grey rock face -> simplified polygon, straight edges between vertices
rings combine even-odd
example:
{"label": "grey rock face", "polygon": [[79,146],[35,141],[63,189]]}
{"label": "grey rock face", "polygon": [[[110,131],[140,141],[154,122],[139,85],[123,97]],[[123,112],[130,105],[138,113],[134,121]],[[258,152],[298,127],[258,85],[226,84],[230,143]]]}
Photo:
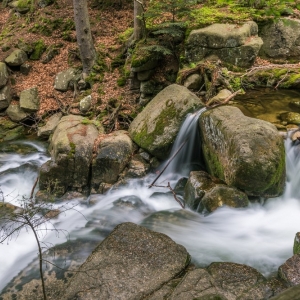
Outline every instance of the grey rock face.
{"label": "grey rock face", "polygon": [[300,254],[295,254],[290,258],[282,265],[279,268],[278,272],[280,277],[287,282],[288,285],[291,286],[300,285]]}
{"label": "grey rock face", "polygon": [[20,94],[20,108],[27,112],[35,112],[39,110],[40,103],[39,102],[38,91],[37,87],[35,87],[25,90],[23,90]]}
{"label": "grey rock face", "polygon": [[59,122],[52,137],[49,149],[51,154],[51,161],[46,162],[40,169],[40,190],[49,190],[58,195],[64,194],[68,189],[86,193],[88,189],[88,183],[93,150],[94,142],[98,135],[98,131],[95,125],[91,124],[82,124],[83,117],[79,116],[69,115],[62,118]]}
{"label": "grey rock face", "polygon": [[93,188],[97,190],[101,183],[114,183],[117,181],[120,174],[123,170],[130,160],[133,150],[132,141],[126,133],[126,131],[117,131],[105,137],[100,143],[96,152],[96,156],[93,160],[92,167],[92,184]]}
{"label": "grey rock face", "polygon": [[264,42],[262,46],[259,54],[272,59],[298,59],[300,52],[300,21],[296,19],[285,18],[283,19],[279,19],[266,25],[262,27],[260,35]]}
{"label": "grey rock face", "polygon": [[258,28],[256,22],[250,21],[242,25],[226,24],[214,24],[202,29],[194,30],[191,32],[187,40],[186,49],[186,56],[189,62],[198,62],[209,56],[216,56],[220,59],[228,63],[241,67],[248,67],[252,65],[263,43],[261,38],[257,36]]}
{"label": "grey rock face", "polygon": [[11,101],[11,90],[9,86],[6,86],[1,89],[0,90],[0,111],[7,108],[9,105]]}
{"label": "grey rock face", "polygon": [[129,130],[130,137],[142,148],[156,157],[163,159],[167,157],[171,146],[175,139],[183,120],[188,113],[200,108],[204,107],[199,98],[184,87],[176,84],[172,84],[156,95],[138,116],[134,120],[131,124]]}
{"label": "grey rock face", "polygon": [[5,63],[10,66],[20,66],[25,62],[29,59],[28,58],[26,52],[22,50],[18,49],[17,49],[13,51],[9,56],[5,58]]}
{"label": "grey rock face", "polygon": [[46,126],[39,127],[38,132],[38,136],[41,137],[49,137],[54,131],[58,124],[58,123],[62,117],[62,113],[57,113],[53,115],[47,120]]}
{"label": "grey rock face", "polygon": [[244,116],[238,108],[225,106],[206,111],[201,115],[199,122],[203,143],[203,151],[207,167],[210,174],[223,180],[227,185],[236,187],[250,195],[273,197],[282,194],[285,182],[285,153],[282,136],[280,137],[275,126],[265,121],[251,118]]}
{"label": "grey rock face", "polygon": [[151,294],[182,271],[187,265],[189,261],[189,255],[184,247],[173,242],[170,238],[163,234],[152,231],[132,223],[123,223],[115,228],[113,232],[97,247],[84,264],[80,267],[80,271],[74,275],[65,291],[64,296],[60,299],[108,299],[115,300],[142,299],[146,296]]}
{"label": "grey rock face", "polygon": [[5,63],[1,62],[0,63],[0,88],[4,87],[6,84],[8,80],[8,73],[7,68]]}
{"label": "grey rock face", "polygon": [[55,78],[54,88],[57,90],[65,92],[66,91],[67,91],[70,85],[71,81],[73,81],[79,79],[78,71],[77,70],[73,68],[70,68],[57,74]]}
{"label": "grey rock face", "polygon": [[26,112],[20,108],[19,104],[10,104],[8,108],[6,109],[6,113],[12,121],[17,122],[19,122],[25,120],[30,114]]}

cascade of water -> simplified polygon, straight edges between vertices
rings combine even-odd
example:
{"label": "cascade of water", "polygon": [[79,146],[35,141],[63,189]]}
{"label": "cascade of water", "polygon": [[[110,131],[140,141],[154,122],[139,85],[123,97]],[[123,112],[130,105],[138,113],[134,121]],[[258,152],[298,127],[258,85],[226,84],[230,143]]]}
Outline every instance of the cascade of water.
{"label": "cascade of water", "polygon": [[[286,140],[287,166],[288,179],[284,195],[277,198],[270,199],[263,205],[257,203],[242,209],[223,207],[211,214],[206,216],[188,210],[181,210],[175,199],[166,194],[166,189],[154,187],[148,190],[148,186],[155,175],[151,175],[144,180],[132,180],[126,187],[110,192],[105,195],[93,195],[97,203],[91,207],[81,206],[77,207],[86,218],[74,212],[69,212],[58,219],[61,228],[68,228],[72,238],[88,237],[102,239],[105,234],[92,235],[93,228],[100,228],[100,232],[109,232],[113,227],[122,222],[131,221],[168,235],[178,243],[185,246],[196,264],[205,266],[214,261],[228,261],[247,264],[256,268],[266,276],[275,271],[279,265],[292,255],[292,246],[295,233],[300,230],[300,192],[298,188],[300,182],[300,178],[297,171],[300,167],[299,154],[300,150],[297,146],[293,147],[290,140]],[[36,248],[35,241],[28,232],[23,232],[8,244],[0,244],[0,289],[32,259],[36,256]],[[38,165],[48,159],[44,152],[37,150],[35,159],[32,152],[24,155],[1,152],[0,167],[5,172],[1,174],[1,188],[5,189],[11,182],[10,175],[6,171],[17,162],[21,165],[29,161]],[[24,169],[20,168],[15,173],[18,180],[14,183],[16,191],[24,188],[17,186],[24,181],[24,175],[29,178],[31,173],[32,183],[27,183],[31,189],[37,171],[31,170],[24,174]],[[118,205],[120,199],[131,202],[136,209],[125,209]],[[59,240],[49,234],[44,237],[44,241],[50,241],[55,244],[64,242],[63,238]],[[183,158],[178,158],[173,164],[179,163]],[[183,137],[191,133],[180,133]],[[195,117],[193,123],[197,122],[199,117]],[[187,158],[187,153],[182,156]]]}
{"label": "cascade of water", "polygon": [[[189,172],[193,169],[194,170],[204,169],[204,165],[202,163],[202,157],[201,142],[200,135],[198,127],[198,120],[202,113],[206,112],[206,107],[204,107],[196,112],[192,114],[188,114],[183,124],[182,125],[173,145],[170,156],[171,157],[175,156],[174,158],[166,169],[165,174],[179,174],[182,176],[188,176]],[[182,149],[176,154],[181,145],[183,145]]]}

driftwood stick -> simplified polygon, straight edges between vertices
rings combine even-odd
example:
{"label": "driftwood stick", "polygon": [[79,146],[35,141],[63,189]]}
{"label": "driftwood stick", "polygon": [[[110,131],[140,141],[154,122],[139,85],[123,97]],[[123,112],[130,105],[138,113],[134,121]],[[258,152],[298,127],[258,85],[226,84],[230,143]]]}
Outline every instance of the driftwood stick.
{"label": "driftwood stick", "polygon": [[176,202],[178,202],[180,206],[184,209],[185,207],[185,203],[180,200],[177,196],[175,192],[170,185],[170,183],[169,181],[167,186],[153,185],[153,186],[157,187],[168,188],[172,193]]}
{"label": "driftwood stick", "polygon": [[229,102],[229,100],[230,100],[234,97],[239,93],[242,92],[242,89],[239,89],[239,90],[235,92],[228,97],[221,103],[216,104],[212,105],[208,105],[211,103],[210,100],[207,102],[206,107],[209,108],[213,108],[218,106],[223,105]]}
{"label": "driftwood stick", "polygon": [[37,177],[31,191],[30,198],[31,200],[33,198],[33,194],[36,186],[38,182],[39,177]]}
{"label": "driftwood stick", "polygon": [[179,147],[177,150],[167,162],[165,166],[159,174],[149,186],[148,188],[151,188],[160,177],[169,165],[171,162],[176,156],[186,143],[188,141],[188,137]]}

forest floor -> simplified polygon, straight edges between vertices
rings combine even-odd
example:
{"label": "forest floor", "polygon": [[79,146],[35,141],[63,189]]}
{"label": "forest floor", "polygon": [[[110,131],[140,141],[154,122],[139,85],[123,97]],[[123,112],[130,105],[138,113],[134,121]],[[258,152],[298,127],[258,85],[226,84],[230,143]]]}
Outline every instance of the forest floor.
{"label": "forest floor", "polygon": [[[10,53],[19,41],[33,43],[42,39],[47,47],[51,45],[60,45],[59,54],[46,64],[42,63],[43,57],[38,61],[30,60],[27,62],[33,67],[28,75],[24,75],[16,70],[11,70],[13,99],[17,101],[21,91],[32,87],[37,86],[39,92],[40,102],[40,109],[37,116],[40,117],[60,109],[62,105],[71,105],[74,101],[74,91],[69,91],[65,93],[59,92],[54,89],[54,81],[56,74],[71,67],[80,66],[80,60],[72,55],[77,48],[75,27],[63,33],[62,28],[68,19],[72,23],[74,14],[73,9],[72,0],[57,0],[55,5],[51,5],[44,8],[36,8],[33,14],[28,13],[24,15],[16,14],[9,7],[0,9],[0,47],[9,46],[10,50],[4,52],[0,50],[0,61],[3,61]],[[106,69],[102,80],[92,85],[91,92],[93,104],[93,111],[99,112],[106,108],[108,102],[113,100],[122,102],[122,109],[127,110],[129,114],[134,109],[136,101],[136,96],[129,91],[128,84],[123,87],[118,86],[117,80],[120,76],[118,68],[112,69],[111,64],[112,60],[119,54],[122,44],[119,38],[120,34],[133,25],[133,9],[132,5],[126,4],[121,7],[116,6],[112,6],[105,8],[89,7],[90,21],[95,48],[102,53],[105,61]],[[58,20],[62,26],[53,26]],[[52,28],[53,30],[50,35],[44,35]],[[68,39],[64,39],[64,34],[68,34]]]}

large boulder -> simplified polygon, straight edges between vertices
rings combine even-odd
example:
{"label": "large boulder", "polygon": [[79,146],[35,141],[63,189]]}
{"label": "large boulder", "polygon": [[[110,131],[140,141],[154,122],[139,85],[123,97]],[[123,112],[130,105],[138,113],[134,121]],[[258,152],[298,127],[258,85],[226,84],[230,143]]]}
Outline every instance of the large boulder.
{"label": "large boulder", "polygon": [[300,53],[300,21],[296,19],[285,18],[283,19],[277,19],[263,26],[260,32],[260,35],[263,40],[263,44],[260,50],[260,55],[266,57],[270,59],[276,60],[280,59],[285,62],[287,60],[298,60]]}
{"label": "large boulder", "polygon": [[205,160],[209,173],[225,181],[228,185],[236,187],[250,195],[273,197],[280,195],[283,191],[285,182],[285,152],[283,140],[279,134],[275,126],[265,121],[246,117],[238,108],[225,106],[206,111],[200,116],[199,121],[200,129],[203,141],[203,152]]}
{"label": "large boulder", "polygon": [[224,62],[244,68],[249,67],[253,64],[263,43],[262,39],[257,36],[258,30],[257,23],[250,21],[242,25],[243,26],[232,24],[214,24],[204,28],[195,30],[192,30],[187,40],[186,47],[186,56],[189,62],[196,63],[210,56],[216,56]]}
{"label": "large boulder", "polygon": [[103,183],[107,183],[112,184],[116,182],[120,174],[124,169],[129,162],[131,158],[133,150],[133,144],[126,131],[117,131],[104,137],[97,146],[95,158],[93,159],[92,166],[92,186],[95,191],[99,191],[99,185]]}
{"label": "large boulder", "polygon": [[177,244],[164,234],[158,233],[132,223],[123,223],[115,228],[113,232],[98,246],[74,276],[65,290],[65,294],[59,299],[83,299],[87,300],[91,299],[113,299],[111,300],[143,299],[161,287],[161,286],[175,277],[183,271],[189,262],[189,255],[184,247]]}
{"label": "large boulder", "polygon": [[134,142],[151,154],[161,159],[167,158],[170,148],[176,137],[182,123],[185,117],[188,113],[200,108],[204,107],[199,98],[184,87],[176,84],[172,84],[157,94],[143,110],[134,120],[131,124],[129,129],[129,133]]}
{"label": "large boulder", "polygon": [[6,64],[2,62],[0,62],[0,88],[6,85],[7,82],[9,77],[7,69]]}
{"label": "large boulder", "polygon": [[64,194],[68,190],[83,192],[87,193],[89,189],[90,166],[93,152],[94,142],[98,135],[98,129],[93,123],[86,124],[81,116],[69,115],[62,118],[58,124],[55,130],[51,140],[49,149],[51,154],[51,160],[42,165],[40,169],[40,189],[49,191],[58,195]]}

